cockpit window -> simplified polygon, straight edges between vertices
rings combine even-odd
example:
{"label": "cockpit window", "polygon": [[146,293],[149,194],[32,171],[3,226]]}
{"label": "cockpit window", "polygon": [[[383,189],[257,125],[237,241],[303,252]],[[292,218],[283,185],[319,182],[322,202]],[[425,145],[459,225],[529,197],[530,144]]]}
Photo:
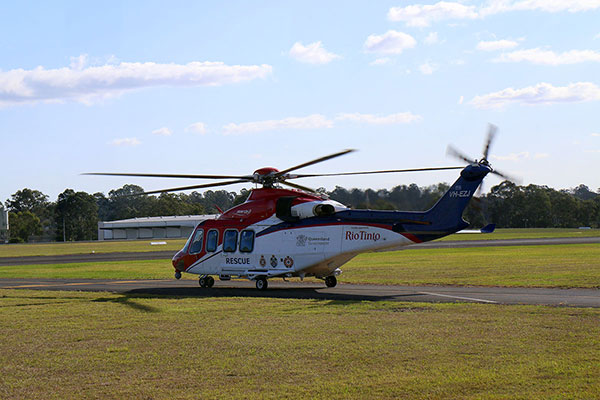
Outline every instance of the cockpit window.
{"label": "cockpit window", "polygon": [[240,252],[252,252],[253,250],[255,234],[254,231],[249,230],[245,230],[241,232],[240,239],[240,249],[239,247]]}
{"label": "cockpit window", "polygon": [[195,233],[191,244],[189,253],[191,254],[195,254],[201,252],[203,243],[203,229],[198,229]]}
{"label": "cockpit window", "polygon": [[237,238],[238,234],[237,230],[226,230],[224,234],[223,245],[223,251],[228,252],[233,252],[236,250],[237,244]]}
{"label": "cockpit window", "polygon": [[216,249],[218,245],[218,231],[216,230],[210,230],[207,234],[206,251],[209,252],[214,252]]}

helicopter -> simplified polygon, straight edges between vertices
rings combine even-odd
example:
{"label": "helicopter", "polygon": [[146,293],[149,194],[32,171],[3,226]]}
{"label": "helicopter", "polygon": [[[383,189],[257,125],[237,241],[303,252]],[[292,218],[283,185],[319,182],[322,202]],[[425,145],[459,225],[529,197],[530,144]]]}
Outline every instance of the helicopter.
{"label": "helicopter", "polygon": [[[471,159],[449,145],[447,153],[467,163],[459,166],[315,174],[297,174],[297,170],[350,153],[352,149],[345,150],[281,170],[271,167],[260,168],[250,175],[206,175],[123,173],[86,173],[91,175],[142,177],[215,179],[219,182],[144,192],[152,194],[230,185],[238,183],[253,183],[262,187],[252,189],[246,201],[220,214],[216,219],[206,220],[196,226],[184,246],[172,259],[176,279],[180,279],[183,272],[199,275],[199,286],[208,288],[214,286],[216,275],[220,280],[245,279],[254,281],[258,290],[268,289],[268,280],[273,278],[314,277],[324,280],[326,287],[335,287],[343,265],[361,253],[415,244],[434,240],[465,229],[469,224],[461,215],[486,176],[491,173],[508,180],[515,179],[492,168],[488,160],[489,150],[497,128],[490,124],[481,159]],[[460,175],[443,196],[428,211],[389,211],[352,209],[310,188],[290,181],[301,178],[448,170],[460,169]]]}

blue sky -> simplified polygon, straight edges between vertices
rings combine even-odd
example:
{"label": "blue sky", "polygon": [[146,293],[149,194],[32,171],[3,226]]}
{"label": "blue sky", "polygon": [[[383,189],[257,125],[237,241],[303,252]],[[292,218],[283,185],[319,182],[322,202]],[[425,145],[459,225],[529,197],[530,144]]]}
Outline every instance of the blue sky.
{"label": "blue sky", "polygon": [[[445,154],[448,143],[475,157],[480,157],[488,121],[500,127],[489,160],[501,171],[522,177],[522,182],[567,189],[582,183],[594,190],[600,187],[600,0],[493,0],[432,2],[397,1],[211,2],[10,2],[0,6],[0,132],[3,166],[0,200],[25,187],[41,190],[53,200],[66,188],[102,193],[132,182],[150,190],[205,182],[201,181],[80,176],[81,172],[118,172],[248,174],[263,166],[283,168],[348,148],[360,150],[301,172],[334,172],[458,165]],[[455,180],[456,172],[308,179],[297,182],[311,187],[386,188],[414,182],[423,185]],[[486,188],[501,182],[495,176],[487,179]]]}

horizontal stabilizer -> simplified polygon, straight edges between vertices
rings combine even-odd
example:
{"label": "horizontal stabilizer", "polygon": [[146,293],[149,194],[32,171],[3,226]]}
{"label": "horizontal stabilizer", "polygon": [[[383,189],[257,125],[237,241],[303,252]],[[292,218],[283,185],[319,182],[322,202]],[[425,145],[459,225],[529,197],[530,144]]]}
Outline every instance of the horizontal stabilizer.
{"label": "horizontal stabilizer", "polygon": [[496,225],[494,224],[489,224],[484,227],[480,229],[481,233],[490,233],[494,232]]}

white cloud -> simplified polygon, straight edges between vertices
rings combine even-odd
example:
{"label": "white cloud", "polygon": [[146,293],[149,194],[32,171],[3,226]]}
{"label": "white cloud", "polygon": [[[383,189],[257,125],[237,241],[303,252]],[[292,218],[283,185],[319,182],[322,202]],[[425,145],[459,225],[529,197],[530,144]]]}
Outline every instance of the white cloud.
{"label": "white cloud", "polygon": [[490,156],[494,159],[504,161],[515,161],[515,162],[521,159],[526,159],[530,156],[529,152],[523,152],[519,153],[511,153],[507,155],[503,156],[495,155]]}
{"label": "white cloud", "polygon": [[152,131],[152,134],[160,136],[170,136],[172,135],[172,131],[168,128],[167,127],[163,127]]}
{"label": "white cloud", "polygon": [[600,137],[600,133],[591,133],[591,136],[596,137]]}
{"label": "white cloud", "polygon": [[554,13],[566,11],[573,13],[591,10],[600,8],[600,0],[490,0],[480,7],[465,5],[460,2],[439,1],[438,3],[427,5],[416,4],[403,7],[394,7],[390,8],[387,15],[390,21],[405,22],[407,26],[424,27],[430,26],[434,22],[446,20],[460,20],[481,18],[491,15],[514,11],[538,11]]}
{"label": "white cloud", "polygon": [[333,128],[333,122],[322,115],[318,114],[313,114],[305,117],[290,117],[279,120],[270,120],[249,122],[237,124],[231,122],[223,127],[223,134],[227,135],[234,134],[239,134],[277,130],[301,129],[308,130],[312,129],[329,128]]}
{"label": "white cloud", "polygon": [[424,43],[428,45],[431,45],[436,44],[440,42],[438,37],[438,33],[436,32],[430,32],[424,40]]}
{"label": "white cloud", "polygon": [[596,35],[595,34],[594,39],[600,39],[600,33]]}
{"label": "white cloud", "polygon": [[572,13],[591,10],[600,8],[600,0],[491,0],[488,5],[480,10],[480,14],[484,16],[494,14],[513,11],[540,11],[554,13],[567,11]]}
{"label": "white cloud", "polygon": [[483,51],[494,51],[508,49],[518,46],[518,44],[516,41],[506,40],[497,40],[495,41],[481,41],[477,44],[476,49]]}
{"label": "white cloud", "polygon": [[323,46],[321,41],[316,41],[318,42],[311,43],[305,46],[300,42],[296,42],[289,51],[289,56],[301,62],[312,64],[326,64],[341,56],[327,51]]}
{"label": "white cloud", "polygon": [[415,47],[416,41],[413,37],[405,33],[392,30],[390,30],[382,35],[370,35],[365,42],[364,47],[367,52],[386,54],[401,54],[403,50]]}
{"label": "white cloud", "polygon": [[425,63],[419,66],[419,69],[422,74],[429,75],[433,74],[434,71],[437,70],[438,66],[435,64],[428,62]]}
{"label": "white cloud", "polygon": [[207,133],[207,125],[201,122],[197,122],[190,125],[185,129],[186,132],[190,132],[197,133],[202,135]]}
{"label": "white cloud", "polygon": [[458,103],[460,105],[462,105],[464,101],[464,96],[460,96]]}
{"label": "white cloud", "polygon": [[110,145],[117,146],[136,146],[142,143],[136,138],[120,138],[118,139],[114,139],[113,141],[109,142]]}
{"label": "white cloud", "polygon": [[579,82],[570,84],[568,86],[556,87],[548,83],[540,83],[536,85],[519,89],[507,88],[500,91],[476,97],[471,100],[470,104],[480,109],[501,108],[514,103],[529,105],[545,105],[561,103],[570,103],[592,101],[600,100],[600,87],[590,82]]}
{"label": "white cloud", "polygon": [[467,6],[459,3],[451,2],[441,1],[432,5],[411,5],[404,7],[394,7],[390,8],[387,15],[389,20],[394,21],[404,21],[408,26],[423,27],[429,26],[432,22],[449,19],[473,19],[478,17],[475,6]]}
{"label": "white cloud", "polygon": [[539,48],[520,50],[503,54],[493,60],[495,62],[529,62],[534,64],[549,65],[553,66],[575,64],[586,62],[600,62],[600,53],[592,50],[572,50],[562,53],[558,53],[548,50],[543,50]]}
{"label": "white cloud", "polygon": [[373,66],[389,64],[392,60],[390,58],[386,57],[382,58],[379,58],[368,64],[372,66]]}
{"label": "white cloud", "polygon": [[546,153],[537,153],[533,155],[534,159],[542,159],[550,157],[550,154]]}
{"label": "white cloud", "polygon": [[371,114],[351,113],[341,113],[336,116],[336,120],[345,121],[349,121],[361,123],[365,123],[378,125],[395,124],[417,122],[423,120],[420,115],[413,114],[410,112],[405,112],[401,113],[397,113],[384,116],[379,116]]}
{"label": "white cloud", "polygon": [[272,67],[268,65],[227,65],[221,62],[191,62],[187,64],[160,64],[152,62],[107,64],[96,66],[87,66],[87,56],[83,55],[72,59],[70,66],[56,69],[46,69],[40,66],[31,70],[17,69],[4,72],[0,71],[0,106],[42,102],[61,102],[67,100],[73,100],[89,104],[95,100],[138,89],[161,86],[183,87],[200,86],[216,86],[263,78],[271,73]]}

